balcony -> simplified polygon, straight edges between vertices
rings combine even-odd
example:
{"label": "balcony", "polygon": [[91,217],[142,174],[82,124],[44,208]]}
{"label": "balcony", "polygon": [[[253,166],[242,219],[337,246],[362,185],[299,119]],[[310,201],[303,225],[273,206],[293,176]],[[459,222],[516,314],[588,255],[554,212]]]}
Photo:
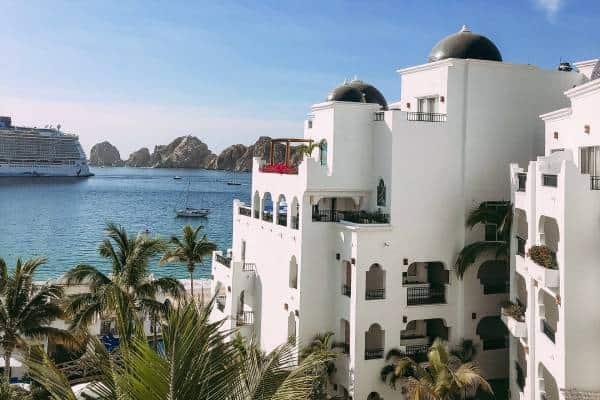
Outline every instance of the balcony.
{"label": "balcony", "polygon": [[216,254],[215,257],[216,261],[222,265],[223,265],[229,268],[231,267],[231,257],[227,257],[219,254]]}
{"label": "balcony", "polygon": [[526,190],[527,173],[517,173],[517,180],[518,184],[516,192],[525,192]]}
{"label": "balcony", "polygon": [[351,296],[351,287],[348,285],[342,285],[342,295],[349,297]]}
{"label": "balcony", "polygon": [[374,300],[385,299],[385,289],[383,288],[377,288],[375,289],[366,289],[365,294],[365,299],[368,300]]}
{"label": "balcony", "polygon": [[[270,143],[270,160],[265,164],[259,166],[259,172],[264,173],[271,173],[291,175],[298,175],[298,166],[292,165],[290,161],[292,148],[291,143],[301,143],[309,146],[313,144],[313,140],[308,139],[290,138],[280,138],[278,139],[272,139]],[[276,148],[277,145],[285,145],[285,158],[283,162],[276,162],[275,158]]]}
{"label": "balcony", "polygon": [[542,326],[542,332],[554,343],[555,343],[556,337],[556,332],[554,328],[550,326],[550,325],[545,318],[541,320]]}
{"label": "balcony", "polygon": [[236,319],[237,326],[248,326],[253,325],[254,321],[254,315],[253,311],[244,311],[237,314]]}
{"label": "balcony", "polygon": [[238,210],[239,215],[248,216],[246,217],[251,217],[252,213],[252,211],[250,207],[244,206],[240,206],[239,205]]}
{"label": "balcony", "polygon": [[255,273],[256,271],[256,264],[254,263],[249,263],[243,262],[242,265],[242,271],[246,272],[250,272]]}
{"label": "balcony", "polygon": [[365,360],[382,359],[384,354],[384,349],[382,348],[376,348],[372,349],[366,349],[365,352]]}
{"label": "balcony", "polygon": [[516,305],[510,305],[502,308],[501,313],[501,318],[504,323],[511,334],[516,338],[527,338],[527,326],[525,321],[524,310]]}
{"label": "balcony", "polygon": [[446,122],[447,116],[446,114],[437,113],[419,112],[406,112],[408,122],[409,121],[432,122]]}
{"label": "balcony", "polygon": [[326,210],[320,210],[317,212],[313,212],[312,218],[313,222],[339,222],[343,221],[360,224],[389,224],[389,214],[385,214],[380,212],[356,211]]}
{"label": "balcony", "polygon": [[558,269],[552,269],[539,265],[532,260],[528,260],[527,266],[527,270],[530,277],[538,282],[542,287],[555,288],[559,286],[560,273]]}
{"label": "balcony", "polygon": [[407,305],[411,306],[414,305],[442,304],[446,303],[445,294],[445,287],[435,287],[427,283],[425,284],[420,284],[410,285],[407,289]]}
{"label": "balcony", "polygon": [[295,166],[282,163],[278,163],[276,164],[269,164],[263,165],[258,168],[261,173],[273,173],[291,175],[298,175],[298,168]]}

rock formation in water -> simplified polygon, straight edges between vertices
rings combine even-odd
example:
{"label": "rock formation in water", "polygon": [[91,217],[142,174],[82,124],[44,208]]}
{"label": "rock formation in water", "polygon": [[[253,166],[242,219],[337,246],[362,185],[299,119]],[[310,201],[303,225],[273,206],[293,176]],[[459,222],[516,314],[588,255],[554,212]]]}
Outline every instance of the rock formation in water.
{"label": "rock formation in water", "polygon": [[[266,161],[270,159],[270,137],[262,136],[252,145],[235,144],[226,148],[218,155],[214,154],[201,140],[193,136],[183,136],[177,138],[167,145],[156,145],[152,153],[145,147],[133,152],[125,162],[121,161],[118,150],[108,142],[99,143],[92,148],[90,162],[98,160],[106,161],[106,158],[99,158],[100,153],[112,152],[109,163],[94,163],[91,165],[108,165],[115,166],[124,165],[132,167],[177,168],[195,168],[236,171],[251,171],[252,167],[253,157],[259,157]],[[274,161],[281,164],[285,159],[285,144],[277,143],[274,148]],[[291,155],[291,163],[297,165],[301,160],[301,155],[292,146]]]}
{"label": "rock formation in water", "polygon": [[90,152],[90,165],[95,166],[109,166],[113,167],[118,166],[122,166],[123,162],[120,157],[120,154],[117,148],[107,141],[104,141],[93,146]]}

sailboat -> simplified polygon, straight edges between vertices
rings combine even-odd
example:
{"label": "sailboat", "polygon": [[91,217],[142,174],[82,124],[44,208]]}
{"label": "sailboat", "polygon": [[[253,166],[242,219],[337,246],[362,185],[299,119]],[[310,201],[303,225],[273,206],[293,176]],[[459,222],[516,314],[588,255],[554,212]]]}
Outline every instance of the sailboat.
{"label": "sailboat", "polygon": [[233,173],[233,180],[227,182],[227,185],[238,186],[242,184],[237,181],[237,173],[234,168]]}
{"label": "sailboat", "polygon": [[193,208],[188,205],[189,195],[191,182],[192,181],[188,180],[188,185],[186,191],[184,207],[180,208],[176,208],[175,210],[177,217],[207,217],[210,210],[205,208]]}

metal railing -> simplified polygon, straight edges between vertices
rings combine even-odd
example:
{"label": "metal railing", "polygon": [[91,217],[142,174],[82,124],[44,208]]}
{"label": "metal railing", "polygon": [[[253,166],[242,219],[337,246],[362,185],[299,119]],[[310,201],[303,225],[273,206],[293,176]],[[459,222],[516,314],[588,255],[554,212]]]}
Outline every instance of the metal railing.
{"label": "metal railing", "polygon": [[434,122],[446,122],[447,116],[446,114],[437,113],[419,112],[407,112],[407,120],[410,121]]}
{"label": "metal railing", "polygon": [[223,265],[227,267],[231,267],[231,259],[232,258],[217,254],[215,257],[216,261]]}
{"label": "metal railing", "polygon": [[520,257],[525,257],[526,251],[525,252],[526,244],[526,239],[521,238],[521,237],[518,236],[516,237],[517,241],[517,255],[522,256]]}
{"label": "metal railing", "polygon": [[238,326],[243,326],[252,325],[254,322],[254,315],[253,311],[242,311],[237,314],[236,318],[236,322]]}
{"label": "metal railing", "polygon": [[384,112],[375,112],[374,115],[374,121],[383,121],[384,119]]}
{"label": "metal railing", "polygon": [[294,229],[298,230],[299,228],[299,217],[297,216],[292,216],[291,219],[291,228]]}
{"label": "metal railing", "polygon": [[365,298],[366,300],[370,300],[385,299],[385,288],[368,289],[367,287],[365,294]]}
{"label": "metal railing", "polygon": [[343,220],[349,222],[364,224],[385,224],[389,223],[389,214],[378,212],[356,211],[325,210],[324,210],[319,210],[317,213],[313,212],[312,218],[313,222],[339,222]]}
{"label": "metal railing", "polygon": [[341,219],[342,213],[341,211],[333,210],[320,210],[317,212],[313,212],[312,217],[313,222],[339,222]]}
{"label": "metal railing", "polygon": [[273,214],[269,212],[263,212],[263,215],[262,220],[269,222],[273,222]]}
{"label": "metal railing", "polygon": [[256,270],[256,264],[254,263],[249,263],[243,262],[242,267],[242,271],[251,272],[255,272]]}
{"label": "metal railing", "polygon": [[243,206],[239,206],[238,211],[239,214],[242,215],[249,217],[251,217],[252,213],[252,212],[251,208]]}
{"label": "metal railing", "polygon": [[542,331],[554,344],[556,339],[555,337],[556,335],[555,329],[551,327],[547,320],[543,319],[542,322]]}
{"label": "metal railing", "polygon": [[590,186],[591,190],[600,190],[600,176],[591,176],[590,179]]}
{"label": "metal railing", "polygon": [[365,352],[365,360],[379,359],[383,358],[384,353],[384,349],[382,348],[376,348],[374,349],[366,349]]}
{"label": "metal railing", "polygon": [[553,187],[557,187],[558,181],[558,179],[557,175],[549,174],[543,174],[542,177],[542,185],[544,186]]}
{"label": "metal railing", "polygon": [[416,305],[439,304],[446,302],[445,295],[445,287],[407,287],[407,305]]}
{"label": "metal railing", "polygon": [[517,178],[518,184],[517,191],[520,192],[525,192],[526,190],[527,173],[517,173]]}
{"label": "metal railing", "polygon": [[277,224],[283,226],[287,226],[287,214],[278,214],[277,217]]}
{"label": "metal railing", "polygon": [[349,297],[351,296],[351,287],[348,285],[344,284],[343,286],[342,284],[342,295]]}

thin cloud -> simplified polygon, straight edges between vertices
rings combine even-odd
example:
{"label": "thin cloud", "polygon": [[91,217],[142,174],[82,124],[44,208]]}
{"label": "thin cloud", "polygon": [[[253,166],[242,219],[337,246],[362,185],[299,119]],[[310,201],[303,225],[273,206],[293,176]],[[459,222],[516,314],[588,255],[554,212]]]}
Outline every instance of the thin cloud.
{"label": "thin cloud", "polygon": [[549,20],[553,21],[556,17],[558,13],[563,6],[565,1],[563,0],[534,0],[537,7],[544,11]]}

